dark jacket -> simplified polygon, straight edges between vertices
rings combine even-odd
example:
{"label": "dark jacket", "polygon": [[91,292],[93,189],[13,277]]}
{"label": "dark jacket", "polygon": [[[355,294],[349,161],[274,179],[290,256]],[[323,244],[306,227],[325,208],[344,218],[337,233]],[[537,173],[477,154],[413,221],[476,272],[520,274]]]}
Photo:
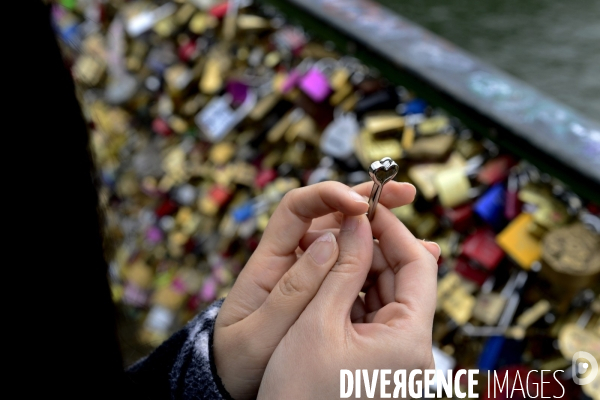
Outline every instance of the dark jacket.
{"label": "dark jacket", "polygon": [[103,247],[102,214],[98,208],[98,181],[90,151],[88,129],[76,98],[73,80],[62,59],[50,21],[50,6],[41,1],[15,3],[17,10],[11,10],[11,34],[3,38],[17,49],[4,47],[3,60],[8,69],[4,74],[5,130],[4,155],[12,160],[5,172],[5,195],[11,198],[4,214],[7,218],[2,228],[9,238],[4,247],[7,262],[3,281],[10,300],[3,302],[6,351],[16,356],[4,362],[10,373],[3,378],[5,390],[12,389],[9,398],[114,399],[220,399],[227,396],[216,374],[210,351],[214,321],[221,302],[216,302],[147,357],[125,371],[118,340],[115,307],[112,301]]}

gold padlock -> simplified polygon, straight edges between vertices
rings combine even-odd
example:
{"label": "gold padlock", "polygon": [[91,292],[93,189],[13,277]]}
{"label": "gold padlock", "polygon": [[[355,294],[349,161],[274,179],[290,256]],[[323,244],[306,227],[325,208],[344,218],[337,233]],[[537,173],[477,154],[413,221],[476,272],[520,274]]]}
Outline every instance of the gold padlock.
{"label": "gold padlock", "polygon": [[203,12],[199,12],[194,15],[190,21],[189,25],[188,25],[191,32],[200,35],[204,33],[209,29],[215,28],[218,24],[218,20],[213,16]]}
{"label": "gold padlock", "polygon": [[417,126],[417,130],[420,135],[425,135],[425,136],[437,134],[442,132],[450,126],[450,121],[448,117],[440,115],[436,116],[433,116],[421,122]]}
{"label": "gold padlock", "polygon": [[385,157],[389,157],[395,160],[402,158],[403,151],[399,142],[395,139],[373,140],[371,133],[363,129],[359,134],[355,140],[355,146],[357,158],[365,168],[369,167],[373,160],[379,160]]}
{"label": "gold padlock", "polygon": [[572,293],[583,288],[594,286],[600,277],[600,236],[587,228],[581,223],[577,223],[552,230],[543,239],[542,255],[543,265],[542,274],[552,282],[555,286]]}
{"label": "gold padlock", "polygon": [[469,190],[472,188],[468,178],[465,173],[465,169],[461,166],[444,169],[436,174],[433,181],[441,204],[445,207],[455,207],[469,200]]}
{"label": "gold padlock", "polygon": [[407,156],[412,159],[419,160],[438,160],[444,158],[450,151],[454,142],[454,135],[436,135],[434,136],[427,136],[416,139],[411,149],[407,151]]}
{"label": "gold padlock", "polygon": [[329,99],[329,103],[333,106],[337,106],[338,105],[352,93],[353,93],[353,85],[348,82],[347,82],[339,88],[331,95]]}
{"label": "gold padlock", "polygon": [[394,112],[377,112],[365,116],[363,121],[364,123],[365,130],[374,135],[384,134],[391,131],[398,132],[405,126],[405,119]]}
{"label": "gold padlock", "polygon": [[350,75],[349,71],[345,68],[336,68],[331,74],[329,78],[330,87],[335,91],[339,91],[342,87],[347,86]]}

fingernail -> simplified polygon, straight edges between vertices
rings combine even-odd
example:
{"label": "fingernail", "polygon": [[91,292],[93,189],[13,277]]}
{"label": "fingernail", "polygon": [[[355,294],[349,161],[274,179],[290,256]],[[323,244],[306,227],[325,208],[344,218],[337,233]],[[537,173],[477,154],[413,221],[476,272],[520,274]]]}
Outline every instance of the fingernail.
{"label": "fingernail", "polygon": [[349,193],[353,200],[357,202],[368,204],[368,202],[365,198],[365,197],[356,192],[352,190],[350,190]]}
{"label": "fingernail", "polygon": [[359,221],[359,217],[351,216],[344,216],[344,218],[340,228],[341,231],[353,231],[355,230],[357,226]]}
{"label": "fingernail", "polygon": [[438,249],[438,253],[436,254],[438,254],[437,258],[439,258],[441,255],[441,249],[440,245],[435,242],[430,242],[436,245]]}
{"label": "fingernail", "polygon": [[318,265],[322,265],[329,260],[335,248],[336,239],[334,235],[330,231],[320,237],[310,245],[307,251],[313,259]]}
{"label": "fingernail", "polygon": [[441,247],[435,242],[424,239],[422,240],[425,242],[430,243],[436,245],[438,249],[437,257],[438,259],[441,255]]}

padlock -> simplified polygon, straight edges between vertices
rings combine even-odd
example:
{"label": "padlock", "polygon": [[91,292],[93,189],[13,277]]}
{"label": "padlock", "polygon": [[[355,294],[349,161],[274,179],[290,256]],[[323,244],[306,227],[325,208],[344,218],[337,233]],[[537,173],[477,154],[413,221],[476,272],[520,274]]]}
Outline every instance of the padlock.
{"label": "padlock", "polygon": [[592,307],[587,307],[579,316],[576,321],[567,323],[562,326],[558,334],[558,346],[563,357],[571,361],[577,352],[585,352],[592,355],[596,359],[600,358],[600,336],[595,332],[590,325],[590,319],[594,312]]}
{"label": "padlock", "polygon": [[347,68],[343,67],[336,67],[332,72],[329,77],[329,83],[331,88],[335,91],[337,91],[346,86],[350,77],[350,72]]}
{"label": "padlock", "polygon": [[320,148],[323,153],[341,159],[345,159],[351,156],[354,152],[354,144],[360,129],[356,117],[353,113],[341,113],[335,117],[323,132],[321,139]]}
{"label": "padlock", "polygon": [[499,231],[505,224],[504,216],[506,199],[505,189],[501,183],[497,183],[485,192],[473,205],[473,212],[482,220],[496,231]]}
{"label": "padlock", "polygon": [[239,107],[246,99],[248,95],[249,89],[248,85],[244,82],[240,80],[232,79],[228,79],[225,89],[231,95],[232,99],[232,106]]}
{"label": "padlock", "polygon": [[455,139],[453,135],[445,135],[425,136],[416,139],[412,147],[407,152],[407,156],[412,159],[419,160],[440,160],[447,156],[450,151]]}
{"label": "padlock", "polygon": [[162,19],[155,23],[152,29],[159,36],[163,38],[168,38],[174,35],[178,28],[174,17],[171,15]]}
{"label": "padlock", "polygon": [[507,155],[500,155],[500,156],[493,158],[483,165],[477,176],[477,180],[483,184],[491,186],[504,181],[507,177],[511,168],[516,164],[516,160],[512,157]]}
{"label": "padlock", "polygon": [[456,274],[452,273],[448,273],[438,284],[438,296],[437,294],[439,308],[445,312],[458,326],[462,325],[468,322],[471,317],[473,308],[476,301],[463,284],[460,277]]}
{"label": "padlock", "polygon": [[212,95],[218,92],[223,87],[223,74],[229,69],[230,61],[221,50],[217,49],[208,54],[199,83],[199,88],[202,93]]}
{"label": "padlock", "polygon": [[73,67],[73,73],[75,80],[89,86],[94,86],[102,79],[106,71],[106,66],[105,62],[98,58],[89,55],[85,56],[79,57],[76,63]]}
{"label": "padlock", "polygon": [[443,170],[445,164],[426,163],[428,164],[418,164],[409,168],[408,175],[413,183],[415,184],[418,189],[420,194],[423,195],[426,200],[431,201],[434,199],[437,194],[437,190],[434,181],[436,175]]}
{"label": "padlock", "polygon": [[424,114],[428,106],[425,100],[416,98],[398,106],[398,111],[401,115],[420,114]]}
{"label": "padlock", "polygon": [[[354,89],[351,83],[348,82],[338,89],[330,96],[329,101],[330,105],[335,106],[333,107],[340,105],[345,99],[349,99],[349,97],[353,92]],[[350,111],[349,109],[344,111]]]}
{"label": "padlock", "polygon": [[163,20],[177,11],[177,7],[173,2],[169,2],[152,10],[144,10],[140,12],[126,21],[126,28],[127,32],[131,37],[135,37],[139,36],[153,27],[160,21]]}
{"label": "padlock", "polygon": [[178,95],[189,85],[192,80],[192,73],[185,65],[181,64],[175,64],[165,69],[164,74],[165,82],[170,93],[173,97]]}
{"label": "padlock", "polygon": [[522,213],[516,218],[501,232],[496,236],[496,241],[501,248],[520,266],[526,270],[531,268],[532,264],[540,259],[542,248],[540,241],[535,237],[528,233],[528,227],[533,220],[531,214]]}
{"label": "padlock", "polygon": [[202,12],[198,12],[194,14],[189,23],[189,30],[196,35],[200,35],[204,34],[207,30],[215,28],[217,26],[218,22],[217,18],[210,14]]}
{"label": "padlock", "polygon": [[445,207],[455,207],[464,203],[469,200],[471,195],[470,193],[471,185],[463,167],[451,167],[438,172],[433,179],[433,183],[435,187],[441,204]]}
{"label": "padlock", "polygon": [[316,67],[312,67],[301,77],[299,78],[298,87],[312,100],[317,103],[323,102],[331,92],[328,81],[327,76]]}
{"label": "padlock", "polygon": [[591,231],[582,224],[577,223],[554,229],[545,236],[542,243],[542,258],[543,264],[542,275],[551,281],[554,286],[571,293],[586,287],[593,287],[600,278],[600,235]]}
{"label": "padlock", "polygon": [[376,137],[384,135],[390,132],[397,134],[405,125],[405,118],[398,115],[394,112],[380,112],[376,113],[370,113],[364,116],[363,121],[365,130],[372,134]]}
{"label": "padlock", "polygon": [[489,271],[494,271],[504,257],[504,253],[500,247],[496,244],[495,235],[491,231],[484,229],[479,229],[464,240],[462,247],[461,255],[476,263]]}
{"label": "padlock", "polygon": [[449,118],[443,115],[437,115],[426,119],[416,124],[416,130],[419,135],[427,136],[447,132],[448,129],[450,129],[450,122]]}
{"label": "padlock", "polygon": [[542,227],[548,230],[552,230],[564,225],[569,221],[571,217],[568,213],[567,208],[565,204],[553,198],[547,198],[543,203],[539,204],[537,210],[532,214],[533,218],[533,221]]}
{"label": "padlock", "polygon": [[226,135],[240,122],[249,114],[256,104],[256,96],[253,90],[249,90],[245,100],[235,111],[230,106],[233,100],[232,96],[228,94],[218,97],[213,98],[195,117],[195,122],[209,141],[214,142],[220,141]]}

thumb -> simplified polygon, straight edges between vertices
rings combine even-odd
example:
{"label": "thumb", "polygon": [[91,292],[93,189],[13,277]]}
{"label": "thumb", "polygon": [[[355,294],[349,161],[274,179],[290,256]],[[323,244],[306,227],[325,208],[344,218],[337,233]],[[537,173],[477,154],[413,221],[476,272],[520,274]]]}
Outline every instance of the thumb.
{"label": "thumb", "polygon": [[363,286],[371,266],[373,254],[373,237],[369,221],[365,215],[343,217],[338,240],[339,254],[337,261],[328,274],[315,297],[315,305],[321,310],[325,310],[328,316],[336,314],[343,318],[349,317],[354,302]]}

